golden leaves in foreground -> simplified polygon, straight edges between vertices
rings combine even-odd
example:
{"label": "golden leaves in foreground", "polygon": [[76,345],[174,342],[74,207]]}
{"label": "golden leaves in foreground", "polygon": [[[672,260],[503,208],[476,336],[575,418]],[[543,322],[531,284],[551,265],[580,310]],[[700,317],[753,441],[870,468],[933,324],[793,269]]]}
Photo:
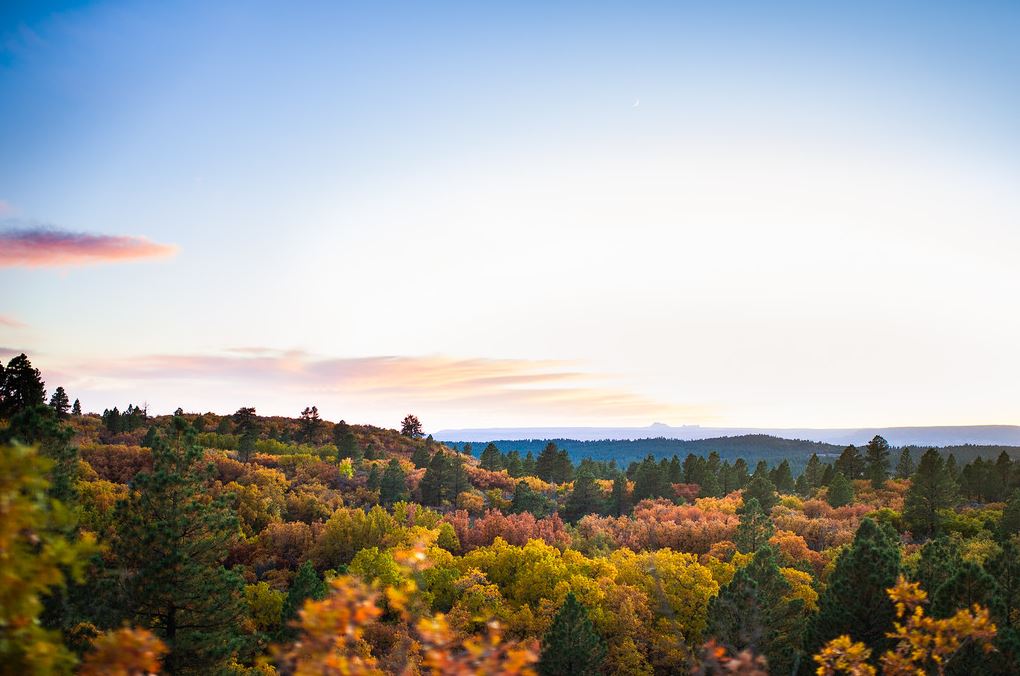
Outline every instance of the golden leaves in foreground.
{"label": "golden leaves in foreground", "polygon": [[161,640],[145,629],[124,628],[102,634],[94,640],[93,647],[86,655],[82,665],[78,672],[79,676],[146,676],[161,672],[161,659],[169,650]]}
{"label": "golden leaves in foreground", "polygon": [[[916,583],[908,582],[901,576],[896,585],[887,591],[895,606],[897,621],[888,636],[898,641],[895,649],[887,651],[881,656],[880,663],[884,676],[913,676],[931,673],[942,675],[950,659],[965,646],[973,644],[988,652],[993,650],[992,642],[996,634],[996,628],[987,609],[975,604],[971,609],[962,609],[949,618],[937,619],[926,615],[923,608],[928,594]],[[870,649],[844,635],[830,641],[814,659],[820,665],[816,672],[820,676],[833,676],[837,674],[850,674],[854,676],[874,676],[877,670],[867,662],[872,653]]]}
{"label": "golden leaves in foreground", "polygon": [[[422,673],[459,675],[490,674],[530,676],[534,674],[532,666],[537,660],[537,646],[533,643],[504,642],[499,622],[489,622],[485,634],[463,636],[452,630],[442,614],[430,615],[417,597],[413,574],[429,565],[423,544],[395,553],[394,557],[408,576],[400,585],[384,588],[387,617],[395,615],[397,623],[404,627],[412,638],[408,652],[396,673],[407,675]],[[307,602],[300,614],[298,625],[300,636],[294,643],[276,648],[274,654],[282,673],[300,676],[378,675],[384,673],[364,636],[366,628],[378,622],[384,613],[379,604],[382,594],[353,576],[341,576],[331,580],[331,592],[325,600]]]}

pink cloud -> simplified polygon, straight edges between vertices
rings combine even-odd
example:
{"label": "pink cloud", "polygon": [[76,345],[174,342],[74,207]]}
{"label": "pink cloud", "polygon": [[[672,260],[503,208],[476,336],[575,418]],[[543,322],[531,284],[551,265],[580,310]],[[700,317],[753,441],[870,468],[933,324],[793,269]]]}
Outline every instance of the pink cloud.
{"label": "pink cloud", "polygon": [[155,243],[143,237],[102,235],[83,233],[73,233],[49,228],[31,227],[20,229],[13,229],[0,232],[0,267],[42,267],[83,265],[168,256],[176,252],[176,246]]}
{"label": "pink cloud", "polygon": [[0,315],[0,327],[3,327],[17,329],[24,328],[28,325],[10,316]]}
{"label": "pink cloud", "polygon": [[233,399],[241,392],[257,405],[261,401],[293,401],[292,407],[315,401],[326,414],[330,410],[349,411],[351,406],[374,411],[394,409],[393,415],[411,406],[417,411],[490,420],[509,415],[528,418],[585,419],[644,419],[652,417],[703,417],[710,412],[703,406],[678,405],[657,401],[615,385],[596,374],[581,371],[564,362],[544,360],[453,358],[442,356],[381,356],[350,358],[322,358],[302,352],[245,347],[210,355],[151,355],[107,361],[95,360],[66,368],[66,377],[90,387],[136,392],[142,397],[178,389],[192,396],[228,392]]}

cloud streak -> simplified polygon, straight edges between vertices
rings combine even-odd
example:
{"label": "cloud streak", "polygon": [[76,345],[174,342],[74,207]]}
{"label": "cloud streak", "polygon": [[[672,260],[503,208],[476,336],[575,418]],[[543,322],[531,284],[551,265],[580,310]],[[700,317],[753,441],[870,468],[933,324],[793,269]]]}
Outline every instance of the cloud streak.
{"label": "cloud streak", "polygon": [[171,256],[178,250],[175,246],[156,243],[143,237],[108,235],[70,232],[48,227],[33,226],[29,227],[13,227],[0,231],[0,267],[26,267],[30,268],[75,266]]}
{"label": "cloud streak", "polygon": [[302,405],[316,402],[324,413],[363,411],[365,416],[388,419],[412,409],[453,423],[470,421],[603,420],[648,420],[661,417],[686,419],[708,415],[704,407],[671,405],[639,395],[598,376],[572,368],[566,361],[397,356],[346,358],[322,358],[300,351],[280,351],[255,348],[240,348],[213,355],[151,355],[108,362],[94,361],[67,368],[65,374],[85,387],[122,392],[135,391],[143,397],[170,390],[191,392],[212,398],[229,397],[217,409],[232,410],[242,398],[263,410],[268,402],[286,402],[284,412],[294,413]]}
{"label": "cloud streak", "polygon": [[0,327],[15,329],[27,328],[26,324],[12,317],[4,315],[0,315]]}

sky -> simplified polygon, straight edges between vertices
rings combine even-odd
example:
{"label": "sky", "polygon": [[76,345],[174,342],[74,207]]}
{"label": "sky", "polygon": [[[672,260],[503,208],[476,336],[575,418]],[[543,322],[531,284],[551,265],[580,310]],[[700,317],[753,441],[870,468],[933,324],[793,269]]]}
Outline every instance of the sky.
{"label": "sky", "polygon": [[293,415],[314,403],[326,419],[394,426],[411,411],[431,430],[483,426],[692,424],[777,427],[1020,424],[1020,40],[1020,4],[1013,2],[692,3],[14,2],[0,4],[0,358],[27,352],[51,389],[60,384],[88,410],[147,403],[151,411],[233,411],[249,404],[265,414]]}

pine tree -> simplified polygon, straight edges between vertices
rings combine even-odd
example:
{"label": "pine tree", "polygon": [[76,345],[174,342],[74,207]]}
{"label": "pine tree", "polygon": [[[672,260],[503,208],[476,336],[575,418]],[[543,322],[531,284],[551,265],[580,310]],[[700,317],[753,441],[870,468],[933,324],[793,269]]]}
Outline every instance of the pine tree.
{"label": "pine tree", "polygon": [[905,497],[903,514],[904,520],[914,535],[925,538],[930,537],[938,532],[941,522],[939,511],[955,504],[957,492],[957,486],[941,456],[936,449],[931,449],[922,456]]}
{"label": "pine tree", "polygon": [[380,484],[380,502],[384,505],[389,506],[396,502],[403,501],[407,501],[409,498],[406,481],[406,475],[399,461],[394,458],[389,463],[385,471],[382,476]]}
{"label": "pine tree", "polygon": [[820,460],[816,453],[813,452],[807,463],[803,474],[810,488],[817,488],[821,486],[824,469]]}
{"label": "pine tree", "polygon": [[741,489],[745,487],[750,479],[747,462],[743,458],[739,458],[734,462],[733,469],[737,489]]}
{"label": "pine tree", "polygon": [[449,498],[446,489],[450,468],[446,454],[441,449],[434,454],[424,475],[419,485],[421,500],[424,505],[437,507],[442,505],[443,500]]}
{"label": "pine tree", "polygon": [[766,545],[775,532],[775,527],[769,515],[765,513],[757,499],[752,497],[746,501],[740,509],[740,521],[735,538],[735,542],[739,551],[746,553],[753,552]]}
{"label": "pine tree", "polygon": [[156,442],[158,434],[155,425],[151,425],[148,429],[146,434],[141,442],[141,447],[148,448],[153,448]]}
{"label": "pine tree", "polygon": [[343,419],[333,426],[332,431],[333,442],[337,449],[336,461],[338,465],[342,460],[355,457],[357,444],[355,436],[350,426]]}
{"label": "pine tree", "polygon": [[493,443],[489,443],[480,455],[480,466],[484,469],[491,471],[498,471],[502,469],[502,457],[497,447]]}
{"label": "pine tree", "polygon": [[600,671],[606,655],[606,645],[589,618],[587,609],[576,598],[570,591],[544,637],[541,655],[538,665],[538,672],[543,676],[571,676],[587,674],[595,674]]}
{"label": "pine tree", "polygon": [[930,540],[923,546],[912,577],[920,584],[922,589],[929,591],[929,599],[950,578],[955,574],[962,562],[962,557],[958,547],[954,541],[944,536],[940,536]]}
{"label": "pine tree", "polygon": [[82,416],[82,410],[80,400],[76,398],[73,404],[71,412],[73,416]]}
{"label": "pine tree", "polygon": [[897,479],[906,479],[911,477],[915,470],[915,466],[911,452],[908,447],[904,447],[900,455],[896,468],[895,474]]}
{"label": "pine tree", "polygon": [[964,560],[958,566],[954,573],[936,589],[932,597],[932,611],[935,616],[946,618],[963,608],[969,608],[976,604],[988,607],[994,602],[997,590],[995,580],[977,563]]}
{"label": "pine tree", "polygon": [[855,641],[862,641],[878,654],[890,646],[886,635],[892,628],[895,610],[886,590],[894,585],[901,572],[900,543],[871,519],[865,518],[859,527],[852,545],[840,554],[825,590],[819,599],[819,610],[810,625],[808,646],[812,655],[828,641],[844,634],[850,635]]}
{"label": "pine tree", "polygon": [[0,418],[9,419],[19,412],[32,407],[45,404],[45,385],[41,378],[39,370],[34,368],[26,355],[23,353],[11,359],[2,373],[2,381],[0,381]]}
{"label": "pine tree", "polygon": [[777,491],[781,493],[791,493],[794,488],[794,481],[791,470],[790,465],[788,460],[784,459],[770,474],[770,479],[775,485]]}
{"label": "pine tree", "polygon": [[239,646],[238,626],[244,614],[242,602],[243,584],[241,577],[222,566],[239,524],[222,496],[210,498],[208,488],[215,469],[204,461],[202,451],[193,441],[193,432],[181,416],[173,419],[171,444],[161,438],[153,445],[153,470],[135,475],[130,496],[118,504],[116,512],[117,534],[113,549],[124,588],[127,619],[146,625],[163,638],[171,651],[163,665],[169,674],[215,672]]}
{"label": "pine tree", "polygon": [[780,571],[775,552],[771,547],[766,546],[756,551],[750,563],[737,571],[731,581],[720,589],[719,595],[710,602],[708,613],[709,634],[735,653],[747,650],[765,655],[772,673],[789,674],[800,659],[804,628],[804,602],[800,599],[788,599],[790,586]]}
{"label": "pine tree", "polygon": [[58,386],[51,397],[49,404],[50,408],[53,409],[56,415],[60,419],[65,419],[69,417],[70,405],[69,399],[63,387]]}
{"label": "pine tree", "polygon": [[1020,489],[1014,491],[1008,500],[1004,509],[1002,518],[999,525],[1000,536],[1004,539],[1008,539],[1009,537],[1020,533]]}
{"label": "pine tree", "polygon": [[255,407],[241,407],[232,416],[236,431],[240,436],[238,444],[238,459],[245,464],[249,461],[251,454],[254,450],[260,433],[258,420]]}
{"label": "pine tree", "polygon": [[999,553],[989,559],[986,564],[986,569],[996,582],[994,601],[989,605],[999,629],[996,644],[998,652],[994,673],[1013,674],[1020,673],[1020,633],[1017,618],[1020,618],[1020,550],[1014,540],[1007,540],[1002,543]]}
{"label": "pine tree", "polygon": [[628,482],[625,475],[621,474],[614,479],[610,498],[611,514],[618,517],[628,514],[630,510],[630,501],[628,493]]}
{"label": "pine tree", "polygon": [[59,421],[54,410],[46,405],[37,405],[20,410],[12,416],[6,428],[0,430],[0,444],[19,442],[26,445],[37,445],[41,455],[52,462],[49,477],[49,495],[68,506],[75,506],[78,499],[77,484],[79,477],[79,455],[78,448],[72,444],[73,430]]}
{"label": "pine tree", "polygon": [[416,469],[427,468],[431,459],[431,455],[428,449],[424,444],[420,446],[416,447],[412,455],[411,460],[414,464]]}
{"label": "pine tree", "polygon": [[533,515],[537,518],[541,518],[547,515],[551,508],[549,500],[542,495],[533,490],[526,482],[522,480],[516,485],[514,495],[509,510],[512,513],[522,513],[527,512]]}
{"label": "pine tree", "polygon": [[307,560],[299,568],[288,590],[282,613],[282,618],[285,624],[290,620],[296,617],[306,600],[320,600],[325,598],[327,590],[325,583],[319,577],[311,561]]}
{"label": "pine tree", "polygon": [[564,519],[571,522],[575,522],[588,514],[602,512],[604,503],[601,491],[595,483],[594,475],[586,468],[579,472],[573,483],[573,488],[564,505],[563,514]]}
{"label": "pine tree", "polygon": [[867,477],[871,482],[873,487],[878,488],[883,487],[889,476],[889,460],[890,454],[888,442],[881,436],[876,435],[868,444],[866,448],[866,471]]}
{"label": "pine tree", "polygon": [[414,414],[409,414],[401,421],[401,435],[414,439],[419,439],[424,436],[422,423],[420,421]]}
{"label": "pine tree", "polygon": [[776,492],[776,487],[769,479],[762,475],[757,473],[751,479],[746,486],[743,493],[745,503],[750,499],[756,499],[762,510],[767,513],[771,512],[772,508],[779,502],[779,498]]}
{"label": "pine tree", "polygon": [[380,489],[382,479],[378,464],[373,463],[370,468],[366,481],[366,487],[368,490],[375,491]]}
{"label": "pine tree", "polygon": [[302,410],[300,417],[299,437],[302,442],[308,444],[312,444],[317,442],[320,428],[322,423],[317,407],[313,405]]}
{"label": "pine tree", "polygon": [[555,443],[549,442],[539,455],[535,463],[535,475],[545,481],[552,483],[558,483],[561,481],[560,472],[560,464],[559,453]]}
{"label": "pine tree", "polygon": [[1009,455],[1006,451],[1002,451],[998,457],[995,464],[992,469],[991,493],[988,497],[990,501],[1000,501],[1005,500],[1008,496],[1013,483],[1014,465]]}
{"label": "pine tree", "polygon": [[834,472],[841,472],[850,480],[858,479],[862,476],[864,467],[863,461],[857,448],[851,444],[844,450],[834,464]]}
{"label": "pine tree", "polygon": [[854,485],[844,476],[842,472],[837,472],[828,489],[826,501],[833,507],[840,507],[848,505],[853,502],[855,495]]}

